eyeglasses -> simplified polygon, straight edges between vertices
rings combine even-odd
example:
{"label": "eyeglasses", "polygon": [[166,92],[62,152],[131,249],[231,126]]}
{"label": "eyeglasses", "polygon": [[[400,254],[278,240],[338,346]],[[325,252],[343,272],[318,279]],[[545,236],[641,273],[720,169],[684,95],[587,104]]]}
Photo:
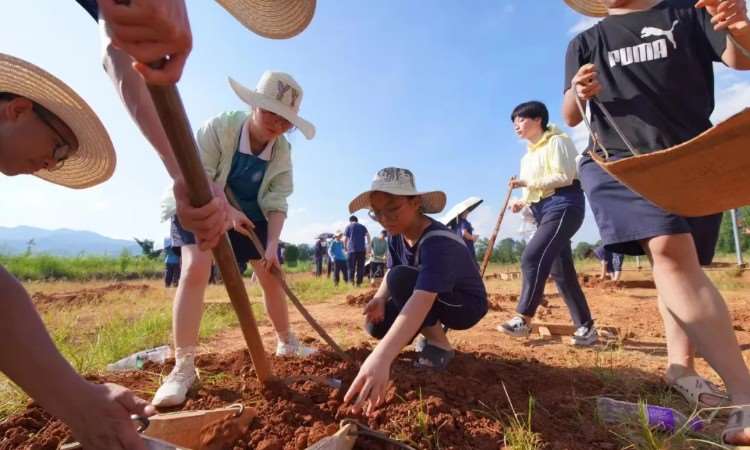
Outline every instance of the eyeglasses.
{"label": "eyeglasses", "polygon": [[402,202],[401,204],[395,207],[388,208],[382,211],[369,210],[368,215],[371,219],[377,222],[380,222],[384,219],[392,221],[398,219],[399,213],[402,208],[407,202]]}
{"label": "eyeglasses", "polygon": [[57,135],[62,144],[57,144],[52,150],[52,157],[55,162],[53,166],[47,167],[47,171],[53,171],[61,169],[64,165],[66,161],[74,151],[71,150],[71,146],[53,124],[52,117],[56,117],[52,113],[42,106],[34,102],[32,109],[40,120]]}

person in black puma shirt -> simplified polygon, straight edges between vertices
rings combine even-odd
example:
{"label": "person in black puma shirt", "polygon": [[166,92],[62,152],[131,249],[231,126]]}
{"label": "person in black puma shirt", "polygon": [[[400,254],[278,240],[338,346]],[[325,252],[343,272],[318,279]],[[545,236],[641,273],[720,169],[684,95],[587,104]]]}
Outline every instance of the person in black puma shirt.
{"label": "person in black puma shirt", "polygon": [[[646,153],[670,147],[690,139],[711,127],[710,116],[714,107],[714,85],[713,62],[722,62],[733,69],[750,70],[750,27],[745,0],[700,0],[696,5],[674,0],[565,0],[583,14],[609,16],[570,42],[566,59],[563,114],[568,125],[575,126],[583,120],[576,104],[576,97],[585,102],[597,96],[636,149]],[[699,348],[707,361],[723,379],[734,405],[750,405],[750,374],[740,352],[725,302],[700,267],[712,260],[721,218],[721,214],[696,218],[684,218],[666,212],[618,182],[596,164],[588,154],[592,147],[591,141],[579,164],[579,174],[607,250],[631,255],[648,254],[652,261],[660,308],[665,325],[668,354],[667,383],[700,407],[716,406],[726,400],[725,396],[697,374],[694,365],[695,348]],[[606,120],[603,112],[594,102],[589,105],[593,130],[614,159],[628,158],[626,146]],[[722,437],[726,444],[750,444],[750,407],[735,408]],[[690,195],[687,189],[678,195]]]}

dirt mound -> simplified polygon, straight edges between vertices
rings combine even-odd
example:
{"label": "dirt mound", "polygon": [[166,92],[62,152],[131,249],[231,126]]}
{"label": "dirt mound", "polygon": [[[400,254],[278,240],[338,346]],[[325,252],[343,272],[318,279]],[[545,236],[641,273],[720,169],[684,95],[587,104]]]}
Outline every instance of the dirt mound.
{"label": "dirt mound", "polygon": [[[201,373],[202,385],[190,392],[184,410],[211,409],[239,402],[251,405],[259,412],[246,433],[226,448],[242,449],[271,448],[290,450],[302,449],[335,432],[341,419],[350,417],[419,448],[496,450],[502,447],[504,426],[513,414],[502,386],[503,381],[517,411],[524,415],[528,404],[528,394],[533,391],[539,407],[533,411],[532,428],[544,431],[543,438],[553,444],[548,448],[576,450],[598,448],[598,443],[607,441],[607,431],[596,425],[592,408],[583,407],[575,393],[602,389],[601,382],[589,372],[551,367],[534,360],[516,360],[489,353],[459,353],[445,372],[439,372],[413,368],[414,353],[405,351],[392,367],[394,385],[388,391],[386,404],[369,417],[351,415],[342,403],[343,393],[358,371],[356,366],[323,352],[304,360],[270,358],[275,374],[281,378],[313,374],[343,380],[344,386],[340,391],[310,380],[262,387],[257,380],[247,352],[199,356],[196,361]],[[37,408],[32,406],[22,415],[11,418],[0,426],[1,450],[16,448],[52,449],[70,436],[67,429]],[[108,375],[107,381],[118,382],[133,389],[153,392],[159,379],[143,372]],[[360,437],[355,448],[362,450],[386,450],[383,444]],[[361,363],[371,350],[364,346],[347,351]],[[151,367],[150,372],[168,371],[171,367]]]}
{"label": "dirt mound", "polygon": [[521,278],[521,272],[501,272],[497,273],[486,274],[484,277],[485,280],[494,279],[500,279],[505,281],[519,279]]}
{"label": "dirt mound", "polygon": [[346,295],[346,304],[352,306],[363,306],[367,304],[375,295],[377,291],[377,288],[373,288],[364,293],[357,295]]}
{"label": "dirt mound", "polygon": [[614,281],[606,279],[602,279],[597,276],[594,276],[586,274],[579,274],[579,281],[582,286],[588,288],[599,288],[609,290],[634,289],[655,289],[655,283],[651,280],[626,280]]}
{"label": "dirt mound", "polygon": [[[504,311],[507,309],[514,309],[518,301],[519,295],[515,294],[510,294],[488,293],[488,306],[490,311]],[[544,308],[549,307],[549,300],[551,299],[560,297],[560,293],[554,293],[550,294],[543,294],[543,298],[540,306]]]}
{"label": "dirt mound", "polygon": [[34,293],[31,297],[36,306],[48,306],[52,305],[59,306],[72,306],[76,305],[98,303],[102,301],[106,295],[113,294],[118,294],[129,291],[137,291],[141,295],[152,288],[145,284],[137,284],[116,283],[97,288],[92,288],[75,291],[48,294],[41,292]]}

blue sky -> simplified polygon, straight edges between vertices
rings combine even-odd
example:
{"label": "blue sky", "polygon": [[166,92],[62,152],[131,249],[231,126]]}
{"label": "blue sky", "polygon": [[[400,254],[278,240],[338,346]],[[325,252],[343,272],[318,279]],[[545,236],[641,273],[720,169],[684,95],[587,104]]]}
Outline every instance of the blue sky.
{"label": "blue sky", "polygon": [[[386,166],[408,167],[416,174],[418,189],[441,189],[447,193],[449,206],[475,194],[486,201],[471,217],[479,233],[489,235],[505,193],[508,178],[518,172],[518,163],[526,147],[513,134],[508,114],[519,102],[535,99],[546,102],[554,122],[559,123],[565,48],[575,32],[593,24],[568,9],[562,1],[481,0],[383,1],[373,2],[320,0],[311,26],[299,37],[284,41],[267,40],[250,33],[212,0],[187,0],[194,37],[194,48],[179,87],[193,128],[222,111],[246,108],[227,86],[227,75],[253,88],[265,69],[289,71],[305,89],[301,114],[317,126],[317,137],[309,142],[298,132],[292,134],[295,192],[290,199],[290,214],[281,239],[293,242],[310,242],[315,234],[343,227],[348,217],[347,203],[368,186],[375,171]],[[131,121],[101,67],[98,32],[93,20],[72,0],[34,0],[9,4],[0,33],[0,50],[39,65],[71,85],[94,108],[109,131],[119,156],[114,178],[102,185],[82,192],[61,188],[31,177],[0,177],[0,226],[30,225],[39,227],[84,229],[119,238],[146,237],[160,241],[169,228],[159,221],[159,199],[170,183],[161,162]],[[717,119],[750,105],[750,75],[717,67]],[[590,213],[575,240],[597,241],[598,235]],[[519,220],[509,213],[500,235],[518,238]],[[568,130],[578,143],[585,142],[585,131]],[[373,233],[380,228],[364,219]]]}

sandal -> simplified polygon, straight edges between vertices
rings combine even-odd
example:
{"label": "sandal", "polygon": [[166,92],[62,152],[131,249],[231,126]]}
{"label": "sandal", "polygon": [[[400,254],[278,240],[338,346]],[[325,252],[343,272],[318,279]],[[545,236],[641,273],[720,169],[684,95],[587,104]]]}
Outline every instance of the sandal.
{"label": "sandal", "polygon": [[728,418],[727,424],[721,436],[721,441],[723,444],[731,446],[730,448],[739,449],[746,449],[750,448],[746,446],[735,446],[732,444],[727,443],[726,438],[728,434],[736,431],[740,431],[746,428],[750,428],[750,406],[745,405],[734,409]]}
{"label": "sandal", "polygon": [[449,362],[456,355],[454,350],[449,351],[425,342],[424,348],[418,353],[417,361],[413,364],[418,368],[425,368],[437,370],[445,370]]}
{"label": "sandal", "polygon": [[[687,375],[676,379],[672,381],[667,381],[669,387],[682,395],[692,407],[700,409],[703,408],[715,408],[725,406],[730,398],[715,385],[709,381],[697,375]],[[714,404],[706,403],[706,397],[712,397],[718,401]]]}

